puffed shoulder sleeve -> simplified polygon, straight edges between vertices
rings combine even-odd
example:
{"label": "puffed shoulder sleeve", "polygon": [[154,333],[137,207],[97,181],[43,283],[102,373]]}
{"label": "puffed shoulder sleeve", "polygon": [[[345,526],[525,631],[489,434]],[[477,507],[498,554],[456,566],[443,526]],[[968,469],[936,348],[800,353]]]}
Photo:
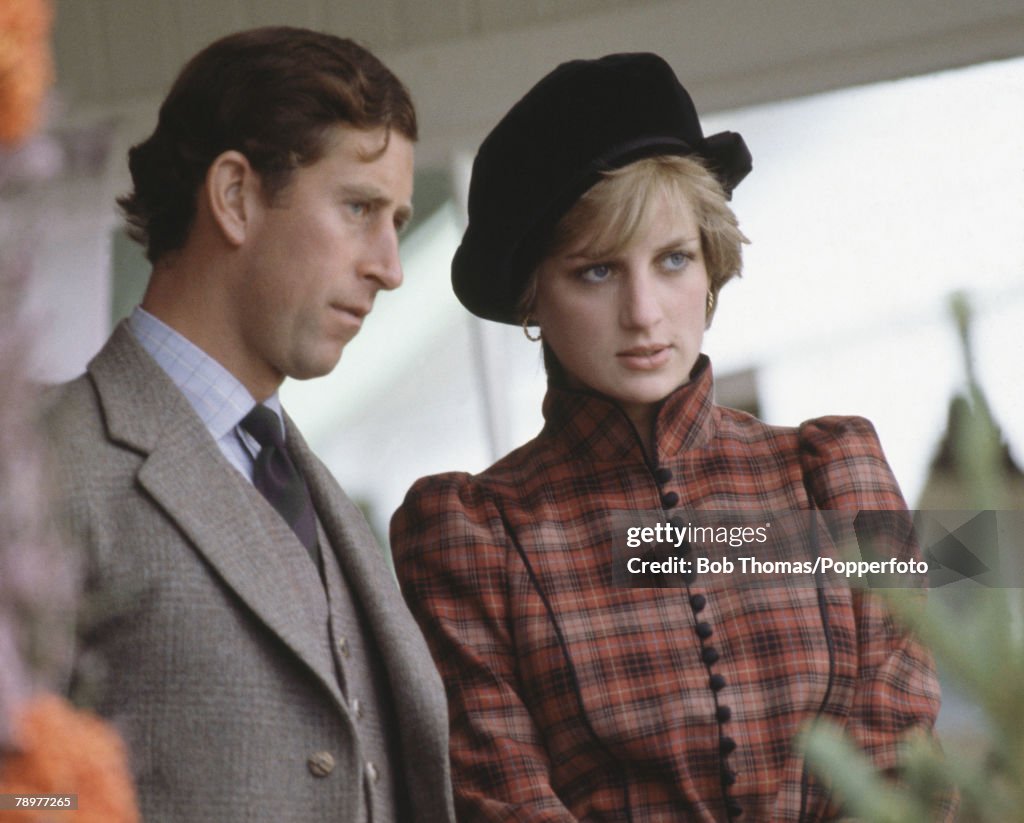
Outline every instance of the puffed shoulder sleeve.
{"label": "puffed shoulder sleeve", "polygon": [[[898,776],[901,744],[912,734],[931,735],[940,704],[940,693],[932,656],[917,637],[894,619],[883,597],[867,588],[853,588],[858,650],[858,679],[853,706],[848,721],[848,732],[881,771]],[[869,544],[872,555],[883,554],[905,560],[921,558],[902,493],[887,462],[872,423],[860,417],[827,417],[805,422],[798,431],[805,487],[818,509],[848,511],[855,514],[855,531],[862,550]],[[935,820],[952,820],[955,813],[955,798],[943,798],[935,812]]]}
{"label": "puffed shoulder sleeve", "polygon": [[568,823],[574,819],[550,787],[550,760],[530,713],[520,697],[515,649],[508,612],[511,578],[520,572],[498,507],[487,491],[468,474],[447,474],[422,479],[414,485],[391,520],[391,543],[402,591],[427,640],[446,687],[449,704],[452,777],[457,815],[460,820],[553,822]]}
{"label": "puffed shoulder sleeve", "polygon": [[873,425],[865,418],[832,416],[809,420],[799,427],[799,441],[804,480],[811,497],[819,509],[852,510],[905,510],[906,506],[898,484],[886,460]]}

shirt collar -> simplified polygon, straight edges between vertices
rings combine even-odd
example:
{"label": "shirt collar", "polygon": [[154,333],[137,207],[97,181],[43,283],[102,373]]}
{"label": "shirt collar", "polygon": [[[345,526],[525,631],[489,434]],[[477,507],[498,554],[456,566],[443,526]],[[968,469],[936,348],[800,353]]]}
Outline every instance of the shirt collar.
{"label": "shirt collar", "polygon": [[[178,332],[137,305],[129,318],[129,328],[139,342],[182,392],[216,441],[232,431],[257,403],[241,382],[221,364]],[[276,393],[263,402],[281,418],[282,414],[279,397]]]}
{"label": "shirt collar", "polygon": [[[598,461],[645,460],[640,435],[619,405],[609,398],[593,392],[573,390],[549,384],[543,407],[545,421],[544,434],[558,437],[578,458]],[[657,447],[657,465],[686,450],[701,448],[711,440],[714,432],[713,374],[709,359],[703,354],[698,358],[689,381],[676,389],[662,401],[655,421],[655,439]]]}

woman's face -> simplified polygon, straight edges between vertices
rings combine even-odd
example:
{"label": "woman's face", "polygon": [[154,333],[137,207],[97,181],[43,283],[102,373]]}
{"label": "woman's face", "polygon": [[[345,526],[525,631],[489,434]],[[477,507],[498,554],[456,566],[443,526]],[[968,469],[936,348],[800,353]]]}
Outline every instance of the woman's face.
{"label": "woman's face", "polygon": [[649,419],[651,407],[687,380],[699,354],[705,328],[708,278],[702,253],[700,232],[691,206],[684,199],[658,194],[650,206],[645,222],[629,245],[607,258],[592,253],[593,237],[585,231],[577,242],[545,259],[539,267],[534,317],[572,385],[592,389],[618,402],[634,422]]}

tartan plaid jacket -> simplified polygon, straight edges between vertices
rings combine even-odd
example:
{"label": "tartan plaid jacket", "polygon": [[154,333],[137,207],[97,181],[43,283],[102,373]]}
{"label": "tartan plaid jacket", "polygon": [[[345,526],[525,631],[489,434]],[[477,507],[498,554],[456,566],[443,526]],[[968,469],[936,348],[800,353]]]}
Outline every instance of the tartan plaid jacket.
{"label": "tartan plaid jacket", "polygon": [[711,367],[703,356],[692,380],[665,400],[656,422],[656,462],[647,462],[637,433],[618,406],[599,396],[550,388],[544,404],[546,423],[539,436],[477,476],[454,472],[418,480],[391,522],[391,538],[399,579],[446,683],[450,708],[452,769],[458,817],[465,821],[725,821],[815,821],[835,815],[827,790],[808,775],[793,739],[806,721],[822,715],[843,724],[880,769],[895,767],[900,738],[915,730],[930,731],[939,706],[939,691],[929,653],[897,628],[875,595],[848,587],[744,589],[697,577],[681,588],[627,588],[610,582],[608,512],[743,509],[906,509],[871,424],[862,418],[828,416],[793,428],[770,427],[749,415],[713,404]]}

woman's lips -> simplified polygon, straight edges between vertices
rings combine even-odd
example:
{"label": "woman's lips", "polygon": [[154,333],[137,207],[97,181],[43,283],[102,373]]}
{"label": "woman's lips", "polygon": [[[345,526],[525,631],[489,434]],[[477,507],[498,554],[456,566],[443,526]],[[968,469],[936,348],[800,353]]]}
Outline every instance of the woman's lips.
{"label": "woman's lips", "polygon": [[650,344],[652,345],[636,346],[616,353],[617,358],[628,369],[640,371],[649,371],[658,369],[667,364],[671,356],[672,348],[666,344]]}

